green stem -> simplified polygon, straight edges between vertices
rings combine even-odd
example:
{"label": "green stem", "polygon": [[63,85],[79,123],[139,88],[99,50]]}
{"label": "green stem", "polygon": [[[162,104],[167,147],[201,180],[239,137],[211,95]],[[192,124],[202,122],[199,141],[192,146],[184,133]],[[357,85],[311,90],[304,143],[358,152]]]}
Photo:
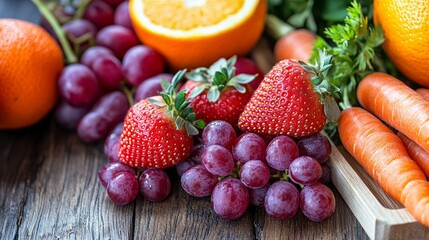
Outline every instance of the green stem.
{"label": "green stem", "polygon": [[82,18],[86,8],[91,1],[92,0],[83,0],[79,6],[76,12],[74,17],[75,19],[79,19]]}
{"label": "green stem", "polygon": [[274,15],[269,14],[267,15],[266,24],[268,34],[274,38],[274,39],[278,39],[294,30],[295,30],[295,28],[287,23],[283,21]]}
{"label": "green stem", "polygon": [[134,104],[133,92],[125,85],[127,84],[123,84],[121,88],[121,89],[126,97],[127,97],[130,107],[131,106],[135,105]]}
{"label": "green stem", "polygon": [[66,59],[67,64],[79,62],[77,57],[73,51],[68,41],[64,31],[62,29],[59,23],[49,9],[39,0],[33,0],[31,1],[35,4],[42,15],[49,23],[51,25],[57,36],[64,52]]}

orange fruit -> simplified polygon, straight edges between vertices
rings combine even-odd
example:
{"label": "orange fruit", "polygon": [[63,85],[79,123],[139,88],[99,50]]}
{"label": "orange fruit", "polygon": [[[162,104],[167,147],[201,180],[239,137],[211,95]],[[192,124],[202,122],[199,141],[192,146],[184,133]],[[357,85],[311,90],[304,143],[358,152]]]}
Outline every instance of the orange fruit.
{"label": "orange fruit", "polygon": [[13,19],[0,19],[0,129],[15,129],[29,126],[37,122],[47,115],[54,106],[56,102],[58,94],[57,85],[57,79],[63,67],[63,59],[62,50],[53,38],[44,30],[35,24],[21,20]]}
{"label": "orange fruit", "polygon": [[399,70],[408,78],[414,82],[429,88],[429,0],[374,0],[374,23],[381,26],[384,31],[386,39],[383,44],[383,48],[390,59]]}
{"label": "orange fruit", "polygon": [[138,36],[142,42],[160,52],[166,59],[173,70],[188,69],[205,66],[206,67],[213,63],[221,57],[228,58],[234,55],[243,56],[250,52],[261,36],[264,27],[267,8],[266,0],[139,0],[130,0],[129,5],[132,24]]}

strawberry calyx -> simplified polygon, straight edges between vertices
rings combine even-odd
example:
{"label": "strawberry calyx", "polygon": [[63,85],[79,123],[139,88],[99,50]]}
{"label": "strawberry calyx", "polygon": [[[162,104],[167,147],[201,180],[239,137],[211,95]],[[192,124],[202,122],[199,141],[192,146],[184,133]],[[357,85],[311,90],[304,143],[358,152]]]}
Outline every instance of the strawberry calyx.
{"label": "strawberry calyx", "polygon": [[186,74],[186,78],[192,81],[202,83],[193,89],[188,97],[195,98],[207,89],[207,98],[209,102],[216,102],[219,98],[222,90],[228,86],[232,87],[242,94],[246,92],[246,88],[244,85],[249,83],[254,80],[257,76],[257,74],[253,75],[247,74],[241,74],[235,75],[235,64],[237,60],[237,56],[234,56],[229,59],[221,58],[210,66],[209,68],[203,67],[197,68],[193,70]]}
{"label": "strawberry calyx", "polygon": [[314,64],[309,64],[302,61],[298,61],[302,68],[311,75],[310,79],[313,85],[313,90],[319,94],[321,98],[321,101],[324,106],[325,115],[329,121],[337,121],[340,114],[340,110],[338,105],[334,98],[333,94],[341,91],[340,88],[330,82],[328,78],[328,72],[332,64],[332,55],[326,53],[326,49],[320,50],[319,48],[319,56],[316,60]]}
{"label": "strawberry calyx", "polygon": [[174,76],[171,83],[166,80],[162,80],[162,85],[163,91],[160,92],[160,95],[163,101],[159,101],[158,99],[154,98],[147,98],[153,104],[160,107],[166,107],[166,110],[170,116],[174,119],[175,125],[178,130],[185,128],[187,133],[189,136],[198,135],[199,132],[197,128],[202,129],[205,127],[205,122],[200,119],[196,119],[196,116],[191,107],[189,107],[190,103],[186,98],[186,89],[177,92],[177,88],[178,84],[185,75],[187,70],[179,70]]}

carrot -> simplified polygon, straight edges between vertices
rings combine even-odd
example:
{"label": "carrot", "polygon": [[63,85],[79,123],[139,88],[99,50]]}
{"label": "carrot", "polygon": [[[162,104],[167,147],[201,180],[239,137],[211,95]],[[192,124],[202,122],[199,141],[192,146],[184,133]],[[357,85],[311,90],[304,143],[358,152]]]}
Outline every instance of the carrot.
{"label": "carrot", "polygon": [[338,121],[338,130],[340,138],[344,147],[363,167],[366,171],[380,186],[386,193],[399,202],[421,223],[429,228],[429,183],[426,179],[425,175],[415,162],[411,160],[403,144],[397,135],[394,133],[376,117],[364,109],[357,107],[353,107],[347,109],[342,112]]}
{"label": "carrot", "polygon": [[429,177],[429,152],[426,151],[413,141],[400,132],[397,133],[398,136],[402,141],[405,146],[408,153],[411,159],[414,160],[424,173],[425,173],[426,177]]}
{"label": "carrot", "polygon": [[425,100],[429,101],[429,89],[425,88],[419,88],[414,91],[418,92]]}
{"label": "carrot", "polygon": [[312,54],[313,45],[317,38],[317,35],[313,32],[309,30],[303,28],[301,29],[297,29],[273,15],[269,14],[266,20],[266,24],[268,33],[276,40],[274,47],[274,57],[277,62],[286,59],[294,59],[303,61],[308,62]]}
{"label": "carrot", "polygon": [[277,62],[284,59],[295,59],[307,62],[311,58],[313,45],[316,40],[316,34],[308,30],[304,29],[296,29],[283,36],[276,41],[274,48],[274,55]]}
{"label": "carrot", "polygon": [[424,149],[429,152],[429,101],[427,101],[418,93],[396,78],[385,73],[377,72],[368,75],[362,79],[357,89],[357,97],[360,104],[366,109],[415,142]]}

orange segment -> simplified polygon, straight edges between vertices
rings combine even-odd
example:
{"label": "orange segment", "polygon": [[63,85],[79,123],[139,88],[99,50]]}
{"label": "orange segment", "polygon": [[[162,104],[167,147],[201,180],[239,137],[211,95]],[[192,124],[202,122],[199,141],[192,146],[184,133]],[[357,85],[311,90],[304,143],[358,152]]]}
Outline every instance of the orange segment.
{"label": "orange segment", "polygon": [[173,70],[188,68],[189,69],[209,65],[221,57],[229,58],[233,55],[245,55],[252,49],[259,39],[264,27],[266,12],[266,0],[239,0],[233,1],[221,0],[130,0],[130,13],[134,28],[141,41],[145,44],[155,49],[165,56]]}

